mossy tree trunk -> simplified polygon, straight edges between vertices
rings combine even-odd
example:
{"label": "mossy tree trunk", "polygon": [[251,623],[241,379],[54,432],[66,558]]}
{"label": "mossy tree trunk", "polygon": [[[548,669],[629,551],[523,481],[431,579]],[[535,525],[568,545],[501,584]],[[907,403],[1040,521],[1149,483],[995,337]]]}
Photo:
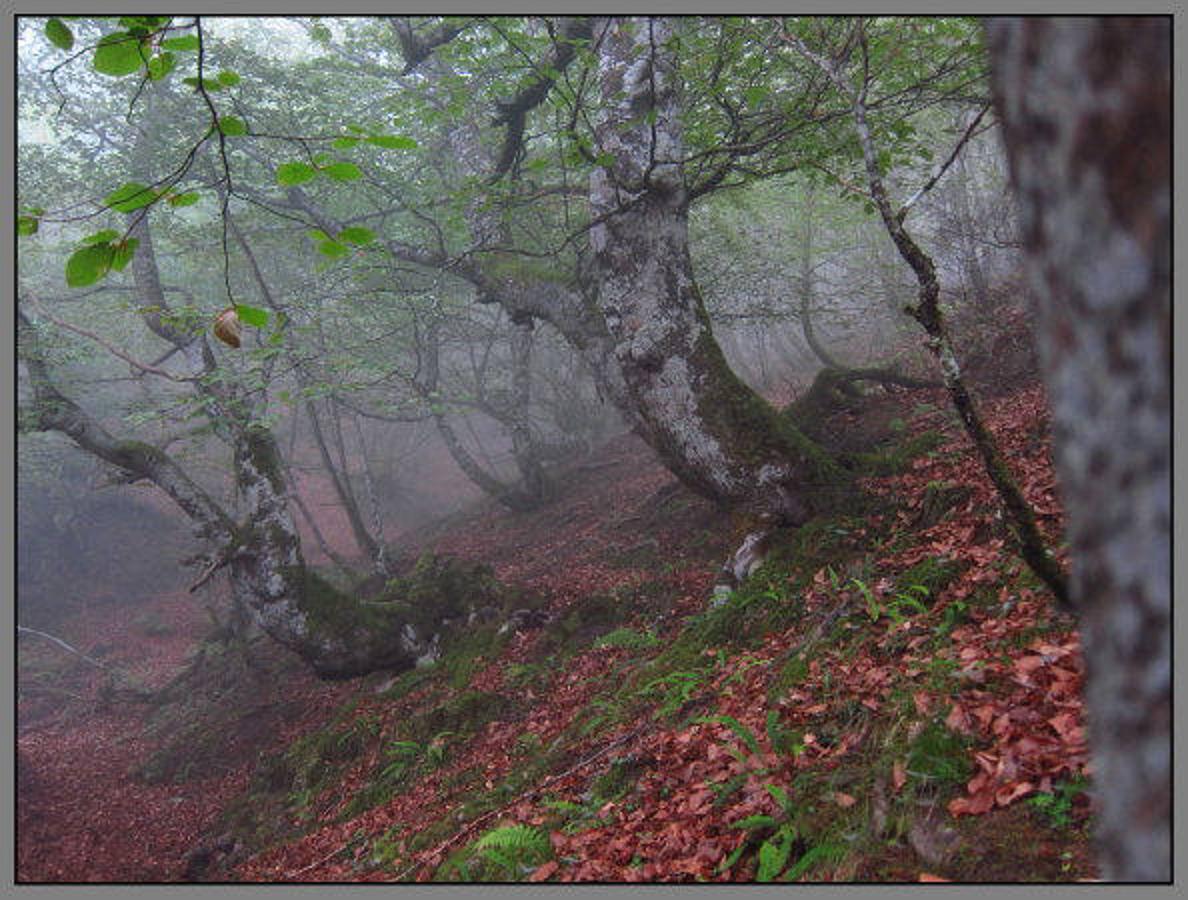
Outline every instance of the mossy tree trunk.
{"label": "mossy tree trunk", "polygon": [[130,481],[145,479],[162,489],[195,524],[197,533],[211,549],[203,561],[207,567],[195,588],[225,566],[230,574],[234,601],[271,637],[298,653],[322,676],[334,677],[359,674],[376,668],[407,667],[431,649],[431,637],[407,625],[407,617],[372,610],[329,587],[307,572],[289,505],[280,453],[271,431],[260,423],[256,403],[232,381],[218,376],[218,359],[203,334],[178,327],[162,289],[146,213],[139,213],[130,228],[141,242],[131,267],[145,326],[179,350],[190,370],[188,376],[214,426],[230,442],[237,489],[244,502],[244,519],[237,521],[160,446],[115,437],[79,405],[58,390],[48,370],[37,327],[18,309],[19,346],[34,404],[23,417],[27,427],[61,432],[86,452],[121,469]]}
{"label": "mossy tree trunk", "polygon": [[818,507],[820,490],[843,480],[839,468],[732,372],[716,342],[693,274],[688,245],[688,198],[681,161],[684,151],[677,80],[673,66],[672,21],[664,18],[615,18],[596,25],[602,105],[595,126],[597,153],[612,155],[614,162],[594,170],[590,186],[591,216],[597,224],[590,230],[592,291],[612,340],[613,353],[639,420],[637,429],[678,477],[697,492],[724,504],[753,503],[794,525],[806,521]]}
{"label": "mossy tree trunk", "polygon": [[1072,554],[1072,592],[1078,603],[1087,672],[1088,724],[1099,810],[1097,825],[1103,878],[1127,882],[1166,881],[1171,878],[1171,534],[1171,159],[1171,17],[1107,18],[1084,19],[1025,18],[993,21],[988,27],[996,94],[1037,304],[1039,350],[1052,410],[1055,461],[1066,511]]}

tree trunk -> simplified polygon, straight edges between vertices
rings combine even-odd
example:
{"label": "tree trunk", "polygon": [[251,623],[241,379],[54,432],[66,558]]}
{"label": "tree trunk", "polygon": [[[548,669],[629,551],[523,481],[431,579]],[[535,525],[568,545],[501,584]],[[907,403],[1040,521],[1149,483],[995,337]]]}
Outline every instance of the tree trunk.
{"label": "tree trunk", "polygon": [[823,503],[822,491],[845,480],[836,466],[798,430],[780,421],[774,409],[737,378],[728,366],[715,339],[693,275],[687,233],[688,199],[681,162],[683,147],[675,72],[672,68],[671,21],[630,17],[602,22],[599,69],[603,104],[595,129],[597,152],[613,155],[614,162],[594,171],[590,184],[591,214],[597,224],[590,230],[595,299],[605,321],[630,400],[637,413],[637,431],[657,451],[671,470],[696,492],[727,505],[752,501],[793,525],[806,521]]}
{"label": "tree trunk", "polygon": [[530,493],[516,485],[505,483],[485,469],[470,453],[462,443],[449,420],[447,411],[440,403],[437,394],[440,372],[438,323],[434,321],[428,324],[421,342],[421,350],[425,363],[424,384],[415,381],[414,387],[428,405],[439,435],[456,464],[469,479],[485,493],[513,511],[523,512],[538,508],[542,495]]}
{"label": "tree trunk", "polygon": [[1171,29],[1167,18],[1017,19],[993,21],[988,27],[996,91],[1037,305],[1041,360],[1051,402],[1056,463],[1065,504],[1073,561],[1072,590],[1079,603],[1088,681],[1089,730],[1100,809],[1098,831],[1103,877],[1125,881],[1168,881],[1171,873],[1170,638],[1170,299]]}
{"label": "tree trunk", "polygon": [[513,452],[521,477],[522,491],[541,502],[548,492],[548,484],[529,421],[529,408],[531,397],[531,358],[533,327],[531,319],[512,322],[511,346],[512,366],[512,394],[508,411],[508,425],[513,443]]}

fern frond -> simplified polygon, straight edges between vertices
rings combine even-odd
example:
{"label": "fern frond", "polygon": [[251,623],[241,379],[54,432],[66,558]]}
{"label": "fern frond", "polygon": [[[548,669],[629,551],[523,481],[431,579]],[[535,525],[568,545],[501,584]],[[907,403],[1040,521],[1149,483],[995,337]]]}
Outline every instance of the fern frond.
{"label": "fern frond", "polygon": [[475,845],[477,849],[495,848],[546,853],[551,851],[551,844],[547,835],[536,827],[520,824],[516,824],[492,829],[479,838]]}

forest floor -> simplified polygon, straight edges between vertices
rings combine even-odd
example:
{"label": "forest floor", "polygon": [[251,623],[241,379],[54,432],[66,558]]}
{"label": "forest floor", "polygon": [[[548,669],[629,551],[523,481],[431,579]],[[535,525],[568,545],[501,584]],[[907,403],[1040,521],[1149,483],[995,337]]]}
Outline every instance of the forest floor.
{"label": "forest floor", "polygon": [[[18,688],[17,880],[22,881],[662,881],[1063,882],[1095,878],[1089,840],[1092,806],[1081,691],[1083,671],[1076,628],[1011,550],[992,489],[941,390],[871,396],[861,411],[838,413],[834,428],[880,437],[881,471],[864,482],[869,500],[774,540],[767,563],[722,605],[709,604],[717,569],[740,539],[743,525],[685,491],[634,436],[621,436],[566,472],[554,501],[537,513],[512,515],[490,504],[454,517],[402,549],[410,560],[426,550],[485,561],[500,579],[542,600],[545,615],[507,633],[482,627],[434,667],[327,684],[264,642],[243,648],[212,639],[206,614],[184,595],[161,597],[154,607],[89,609],[70,628],[79,649],[155,688],[188,665],[196,680],[165,702],[145,703],[113,689],[109,674],[51,648],[21,641]],[[1042,388],[1029,384],[986,400],[985,415],[1048,535],[1060,535]]]}

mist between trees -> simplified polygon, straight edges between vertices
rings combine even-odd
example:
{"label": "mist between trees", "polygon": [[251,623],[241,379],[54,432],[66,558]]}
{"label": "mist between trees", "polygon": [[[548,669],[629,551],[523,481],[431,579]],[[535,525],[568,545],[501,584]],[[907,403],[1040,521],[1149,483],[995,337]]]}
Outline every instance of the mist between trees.
{"label": "mist between trees", "polygon": [[964,18],[784,18],[392,17],[243,19],[138,16],[18,19],[19,621],[47,628],[82,604],[132,602],[147,593],[188,588],[219,617],[263,630],[332,678],[412,663],[433,650],[437,627],[366,606],[355,586],[403,575],[402,541],[483,497],[517,514],[552,502],[590,452],[626,429],[637,433],[679,479],[756,534],[805,523],[860,491],[842,441],[821,432],[822,408],[849,392],[946,386],[1001,493],[1020,552],[1060,597],[1067,592],[982,426],[961,369],[996,353],[995,329],[1026,306],[1020,216],[1015,209],[982,23]]}

